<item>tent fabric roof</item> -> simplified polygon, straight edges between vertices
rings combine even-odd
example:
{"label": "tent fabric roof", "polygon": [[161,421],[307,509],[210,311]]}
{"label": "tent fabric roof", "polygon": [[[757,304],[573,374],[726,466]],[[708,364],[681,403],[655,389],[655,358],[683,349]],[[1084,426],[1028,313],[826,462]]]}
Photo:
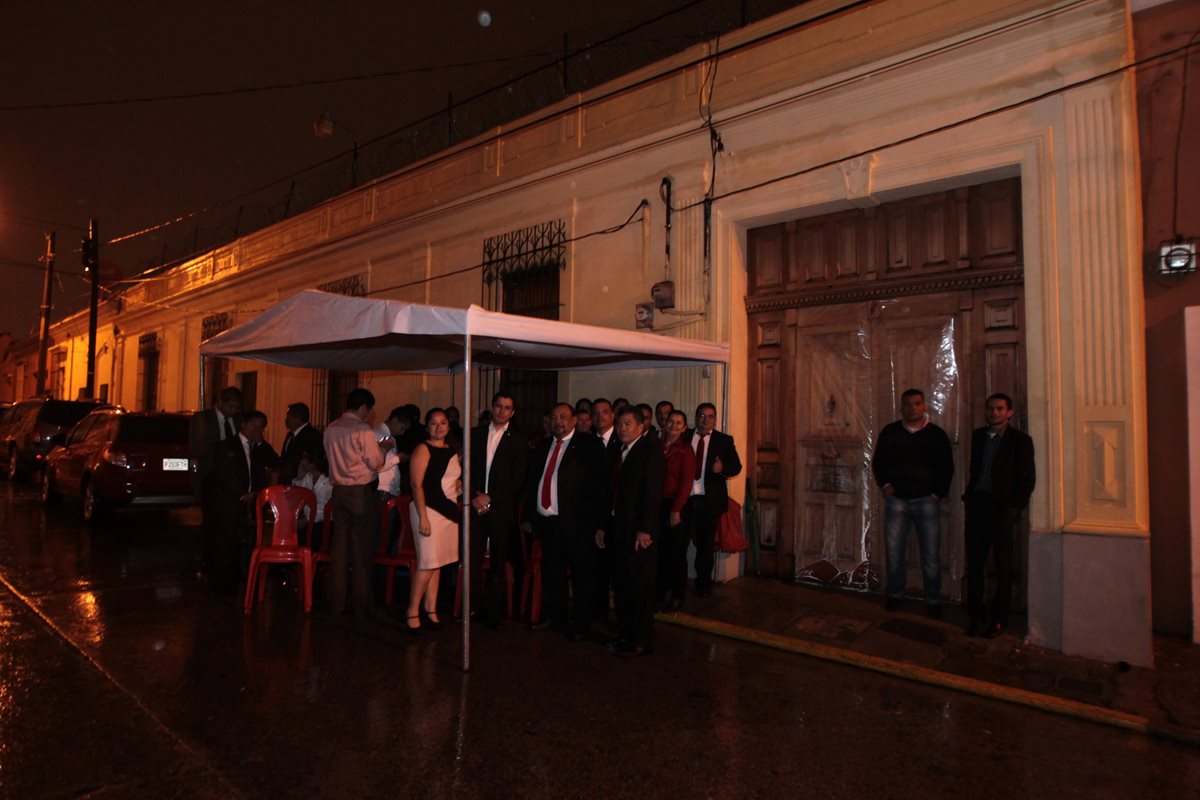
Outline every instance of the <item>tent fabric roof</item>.
{"label": "tent fabric roof", "polygon": [[200,352],[205,357],[238,357],[295,367],[357,371],[386,370],[433,373],[461,370],[467,332],[472,336],[472,359],[476,365],[516,369],[628,369],[728,363],[728,346],[638,332],[525,317],[489,311],[474,305],[464,309],[341,295],[309,290],[297,293],[253,319],[224,332],[202,344]]}

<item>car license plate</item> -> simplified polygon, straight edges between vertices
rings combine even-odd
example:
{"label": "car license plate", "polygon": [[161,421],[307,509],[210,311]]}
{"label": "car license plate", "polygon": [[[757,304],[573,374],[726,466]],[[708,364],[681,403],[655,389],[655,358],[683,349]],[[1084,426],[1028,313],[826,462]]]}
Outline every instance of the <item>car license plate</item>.
{"label": "car license plate", "polygon": [[183,458],[164,458],[162,469],[165,471],[187,471],[189,468],[189,459]]}

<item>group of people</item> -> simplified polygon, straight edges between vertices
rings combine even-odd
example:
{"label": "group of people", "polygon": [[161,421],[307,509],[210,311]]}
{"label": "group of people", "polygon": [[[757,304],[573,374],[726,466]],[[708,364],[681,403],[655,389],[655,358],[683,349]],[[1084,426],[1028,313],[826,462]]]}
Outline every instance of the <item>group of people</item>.
{"label": "group of people", "polygon": [[[500,628],[505,564],[532,549],[517,542],[540,543],[544,617],[533,627],[553,629],[576,641],[603,635],[595,626],[608,620],[610,607],[616,611],[617,634],[607,642],[615,654],[634,657],[653,652],[653,615],[657,607],[681,608],[687,591],[688,542],[696,544],[694,592],[703,597],[711,592],[716,524],[727,505],[726,481],[742,468],[732,438],[715,430],[716,413],[711,403],[700,404],[691,430],[685,413],[664,400],[655,407],[602,398],[555,404],[546,414],[542,439],[534,444],[512,425],[515,397],[503,391],[494,394],[486,423],[471,431],[471,476],[467,485],[471,507],[472,581],[479,601],[478,618],[486,627]],[[492,570],[482,570],[484,550],[489,551]]]}
{"label": "group of people", "polygon": [[[717,430],[715,405],[700,403],[691,421],[668,400],[653,406],[603,398],[557,404],[545,414],[543,435],[537,442],[514,427],[515,398],[505,390],[495,393],[488,411],[465,443],[455,409],[431,408],[422,423],[416,406],[397,406],[379,426],[372,426],[376,398],[363,387],[349,392],[343,413],[322,432],[311,425],[306,404],[289,404],[285,417],[287,432],[279,454],[262,437],[268,420],[261,411],[242,412],[242,394],[232,386],[222,391],[215,406],[195,415],[191,427],[193,475],[203,514],[204,569],[218,590],[232,590],[244,575],[254,534],[253,501],[259,490],[275,482],[312,489],[317,498],[317,520],[333,516],[332,573],[328,586],[328,611],[340,615],[349,603],[357,617],[373,617],[372,569],[379,540],[379,507],[392,496],[411,495],[408,511],[417,559],[404,626],[412,632],[440,627],[438,599],[441,568],[459,562],[460,504],[470,504],[471,581],[477,620],[491,628],[501,627],[506,563],[519,570],[534,541],[540,543],[544,617],[535,627],[550,627],[577,641],[596,636],[594,626],[616,609],[617,634],[609,643],[614,653],[633,657],[652,652],[655,609],[679,610],[688,594],[688,546],[694,544],[695,595],[706,598],[712,590],[716,528],[728,505],[727,481],[743,469],[733,438]],[[1032,439],[1009,424],[1015,411],[1010,396],[998,393],[986,398],[986,426],[974,431],[965,501],[969,635],[999,636],[1008,624],[1015,530],[1036,483]],[[901,418],[880,431],[872,458],[873,475],[883,495],[887,609],[897,608],[906,590],[908,533],[917,532],[928,616],[941,619],[940,504],[950,491],[955,466],[949,436],[928,418],[924,392],[911,388],[901,395]],[[993,558],[997,587],[990,606],[983,601],[985,566]],[[471,474],[464,477],[459,453],[471,447]],[[492,569],[482,569],[486,552]]]}
{"label": "group of people", "polygon": [[[379,505],[396,495],[410,495],[409,516],[417,559],[404,626],[412,632],[441,627],[437,606],[441,568],[459,561],[460,503],[470,503],[474,616],[491,629],[501,627],[506,563],[520,569],[535,540],[540,544],[544,616],[534,628],[551,628],[577,640],[601,635],[592,628],[615,607],[618,634],[608,642],[614,653],[635,657],[653,651],[653,615],[657,608],[680,609],[687,594],[688,543],[696,544],[694,593],[703,598],[711,592],[716,527],[728,504],[726,481],[742,470],[733,438],[716,430],[716,408],[708,402],[698,406],[691,429],[686,414],[665,400],[654,407],[603,398],[556,404],[547,414],[543,438],[534,442],[512,424],[516,399],[506,391],[497,392],[486,415],[464,443],[455,409],[430,409],[422,423],[416,406],[397,406],[383,423],[373,427],[375,397],[365,388],[350,392],[343,413],[320,432],[311,425],[306,404],[292,403],[284,416],[287,432],[280,453],[262,438],[268,420],[261,411],[242,412],[242,394],[233,386],[222,391],[214,407],[194,415],[191,430],[193,475],[203,514],[204,570],[218,590],[231,591],[244,576],[254,532],[253,501],[259,490],[275,482],[308,488],[317,496],[317,520],[333,516],[332,572],[328,586],[327,610],[338,615],[350,605],[357,617],[373,617],[372,568],[379,537]],[[471,447],[472,475],[463,477],[460,451]],[[486,552],[493,568],[482,569]]]}
{"label": "group of people", "polygon": [[[1033,491],[1036,479],[1032,438],[1009,424],[1014,414],[1013,400],[1008,394],[994,393],[985,400],[985,425],[973,431],[969,473],[964,494],[967,567],[967,605],[970,619],[966,634],[995,638],[1007,629],[1013,578],[1013,554],[1017,525]],[[873,474],[883,496],[886,567],[885,608],[897,609],[906,591],[908,533],[915,528],[920,553],[924,600],[929,617],[941,619],[941,502],[949,494],[955,467],[950,439],[943,429],[929,420],[924,392],[914,388],[901,394],[901,418],[880,430],[872,459]],[[995,592],[989,605],[984,600],[985,569],[990,554],[995,570]]]}

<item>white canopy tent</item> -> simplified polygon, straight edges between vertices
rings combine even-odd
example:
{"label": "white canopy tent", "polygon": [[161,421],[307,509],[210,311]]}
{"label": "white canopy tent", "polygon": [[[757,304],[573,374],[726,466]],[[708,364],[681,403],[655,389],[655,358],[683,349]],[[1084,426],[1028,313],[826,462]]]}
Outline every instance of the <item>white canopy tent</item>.
{"label": "white canopy tent", "polygon": [[[472,426],[471,369],[478,366],[533,370],[608,369],[639,369],[728,363],[728,346],[615,329],[524,317],[489,311],[473,305],[465,309],[302,291],[256,317],[205,342],[200,348],[202,374],[204,358],[214,357],[250,359],[292,367],[354,371],[392,371],[446,374],[464,372],[462,405],[465,425]],[[469,504],[463,506],[461,555],[464,576],[470,576]],[[463,669],[470,669],[470,624],[463,624]],[[463,466],[464,484],[469,484],[470,447],[464,447]],[[470,609],[470,580],[463,580],[464,609]]]}

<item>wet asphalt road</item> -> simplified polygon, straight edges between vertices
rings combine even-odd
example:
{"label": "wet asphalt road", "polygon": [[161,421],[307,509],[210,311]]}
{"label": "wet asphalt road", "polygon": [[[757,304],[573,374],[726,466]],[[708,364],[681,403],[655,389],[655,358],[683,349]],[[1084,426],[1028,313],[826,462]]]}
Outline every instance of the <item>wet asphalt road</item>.
{"label": "wet asphalt road", "polygon": [[639,661],[614,660],[602,647],[508,624],[500,633],[479,629],[473,638],[473,671],[462,674],[459,629],[409,638],[394,620],[360,625],[320,614],[305,620],[290,586],[277,583],[251,618],[244,617],[236,600],[215,597],[194,579],[199,540],[193,512],[118,514],[93,529],[79,522],[76,507],[42,510],[31,483],[0,486],[0,798],[327,797],[827,797],[831,798],[970,797],[1193,798],[1200,792],[1200,750],[660,625],[657,653]]}

